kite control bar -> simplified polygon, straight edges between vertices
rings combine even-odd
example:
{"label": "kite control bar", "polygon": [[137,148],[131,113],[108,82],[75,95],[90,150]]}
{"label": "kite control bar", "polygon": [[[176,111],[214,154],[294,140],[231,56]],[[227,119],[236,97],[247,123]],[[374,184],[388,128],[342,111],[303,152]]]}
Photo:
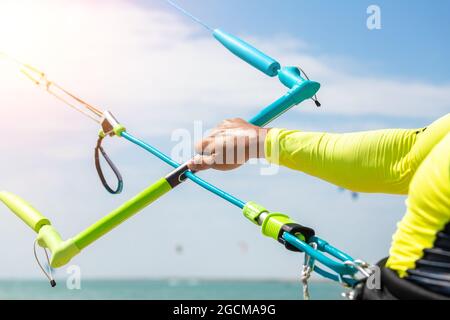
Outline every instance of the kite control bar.
{"label": "kite control bar", "polygon": [[[102,236],[168,192],[188,178],[206,189],[244,210],[248,217],[251,206],[207,182],[188,170],[187,167],[176,162],[156,148],[129,134],[123,126],[108,112],[104,112],[104,116],[100,120],[103,129],[101,135],[105,136],[112,135],[122,137],[148,151],[176,169],[166,177],[162,178],[134,197],[74,237],[64,241],[47,218],[45,218],[25,201],[15,195],[5,192],[0,193],[0,198],[9,208],[38,234],[38,244],[50,250],[52,254],[50,262],[51,267],[60,267],[66,264],[83,249]],[[315,95],[321,85],[316,82],[302,78],[300,73],[291,68],[281,69],[279,73],[281,80],[289,75],[291,80],[288,86],[290,90],[283,96],[272,104],[265,108],[257,115],[249,120],[256,125],[262,125],[267,123],[295,105]],[[293,224],[286,216],[276,215],[268,216],[266,220],[261,221],[264,234],[271,236],[274,231],[288,223]],[[277,240],[283,241],[281,237],[277,235]],[[41,73],[41,79],[45,79],[44,74]],[[310,229],[306,230],[312,235]]]}
{"label": "kite control bar", "polygon": [[[194,172],[189,171],[185,164],[179,164],[156,148],[133,136],[119,123],[109,111],[103,112],[67,91],[54,82],[48,80],[45,74],[30,66],[11,59],[19,64],[23,73],[35,83],[66,104],[84,114],[100,124],[101,128],[95,154],[95,164],[103,185],[112,193],[119,193],[124,185],[120,174],[101,146],[102,140],[109,136],[122,137],[152,154],[173,167],[173,171],[150,186],[72,238],[64,240],[46,217],[40,213],[24,200],[17,196],[8,192],[0,192],[0,200],[37,233],[37,244],[51,252],[50,266],[56,268],[64,266],[82,250],[138,212],[142,210],[180,184],[188,179],[229,202],[240,208],[248,219],[262,228],[262,233],[280,242],[289,250],[303,252],[335,272],[335,275],[318,267],[314,269],[320,274],[331,279],[338,280],[347,285],[352,285],[351,281],[358,270],[358,266],[353,259],[314,235],[313,230],[296,223],[284,214],[270,212],[263,207],[253,202],[245,202],[218,188],[197,176]],[[316,94],[320,87],[319,83],[310,80],[302,70],[296,67],[283,67],[276,61],[242,40],[218,29],[213,30],[209,28],[213,32],[213,36],[231,52],[254,67],[271,77],[278,76],[280,82],[290,90],[248,121],[255,125],[264,126],[304,100],[311,99],[320,107]],[[101,170],[99,157],[101,153],[118,179],[117,189],[108,186]],[[340,261],[328,258],[324,253],[332,256]]]}

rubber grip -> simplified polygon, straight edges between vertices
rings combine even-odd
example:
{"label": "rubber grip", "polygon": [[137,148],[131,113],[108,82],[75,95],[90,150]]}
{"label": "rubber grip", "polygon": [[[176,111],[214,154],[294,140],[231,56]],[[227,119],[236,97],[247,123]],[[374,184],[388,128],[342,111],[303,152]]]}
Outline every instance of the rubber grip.
{"label": "rubber grip", "polygon": [[254,67],[271,77],[276,76],[281,67],[279,63],[275,60],[252,46],[239,38],[218,29],[213,30],[213,36],[224,46],[231,52]]}
{"label": "rubber grip", "polygon": [[50,221],[28,203],[24,200],[16,195],[8,192],[0,192],[0,200],[13,212],[31,228],[36,232],[39,232],[40,228],[45,225],[51,225]]}

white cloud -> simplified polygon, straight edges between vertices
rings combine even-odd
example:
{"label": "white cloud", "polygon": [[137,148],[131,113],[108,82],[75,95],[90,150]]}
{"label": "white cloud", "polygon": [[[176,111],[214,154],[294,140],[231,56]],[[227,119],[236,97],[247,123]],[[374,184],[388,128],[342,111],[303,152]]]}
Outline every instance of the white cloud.
{"label": "white cloud", "polygon": [[[115,1],[107,4],[103,3],[49,1],[45,3],[5,1],[4,8],[17,11],[28,7],[27,14],[17,17],[4,11],[11,18],[4,21],[0,32],[11,34],[7,25],[14,23],[22,27],[17,29],[19,40],[10,41],[20,57],[46,70],[51,77],[93,103],[112,110],[125,122],[145,128],[147,134],[156,134],[182,123],[187,119],[218,119],[242,114],[268,104],[286,91],[275,79],[269,79],[231,55],[200,28],[186,21],[176,13],[172,14],[158,10],[144,10],[123,1]],[[367,76],[354,75],[334,64],[332,59],[323,60],[307,53],[307,44],[291,36],[284,35],[269,40],[249,37],[254,44],[284,63],[303,66],[313,78],[322,83],[321,98],[326,107],[323,111],[332,114],[376,114],[396,116],[438,116],[450,110],[450,84],[435,85],[424,83],[417,79],[398,80],[370,77],[370,69]],[[78,117],[66,110],[55,109],[59,103],[42,94],[31,90],[29,83],[12,80],[14,74],[8,72],[0,74],[1,88],[1,117],[24,121],[24,114],[32,114],[34,124],[38,121],[43,127],[68,130],[66,123],[61,129],[62,120]],[[40,125],[32,125],[29,130],[37,131]],[[69,128],[75,133],[79,128]],[[301,112],[308,112],[308,107]]]}
{"label": "white cloud", "polygon": [[450,112],[450,84],[435,85],[422,83],[416,80],[398,81],[386,79],[362,78],[347,76],[341,80],[337,79],[330,80],[330,84],[323,89],[322,95],[327,104],[333,112],[344,114],[376,114],[389,116],[432,117],[437,117]]}

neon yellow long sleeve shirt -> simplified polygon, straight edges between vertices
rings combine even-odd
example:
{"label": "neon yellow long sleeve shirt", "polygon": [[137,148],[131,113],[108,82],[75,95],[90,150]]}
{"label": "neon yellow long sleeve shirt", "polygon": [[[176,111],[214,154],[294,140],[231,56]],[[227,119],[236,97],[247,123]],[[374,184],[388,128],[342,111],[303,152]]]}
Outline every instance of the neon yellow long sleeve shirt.
{"label": "neon yellow long sleeve shirt", "polygon": [[416,261],[421,258],[424,249],[432,247],[437,233],[443,229],[450,220],[450,113],[425,128],[415,129],[392,129],[342,134],[336,134],[316,132],[306,132],[283,129],[271,129],[266,137],[265,144],[266,159],[270,162],[301,171],[347,189],[357,192],[383,193],[409,195],[406,202],[407,209],[404,218],[399,222],[397,231],[394,235],[387,266],[397,271],[401,276],[405,276],[408,269],[414,268]]}

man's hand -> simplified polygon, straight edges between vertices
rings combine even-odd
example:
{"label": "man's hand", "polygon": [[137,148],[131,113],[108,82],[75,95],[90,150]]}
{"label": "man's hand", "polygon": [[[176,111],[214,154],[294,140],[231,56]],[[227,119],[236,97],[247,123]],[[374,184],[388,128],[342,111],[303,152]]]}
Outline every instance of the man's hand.
{"label": "man's hand", "polygon": [[267,133],[271,129],[261,128],[253,125],[242,119],[236,118],[223,121],[215,128],[211,132],[206,138],[196,144],[196,152],[199,154],[193,158],[188,164],[190,170],[195,171],[205,170],[211,168],[224,171],[231,170],[237,168],[252,158],[259,158],[264,157],[264,144]]}

